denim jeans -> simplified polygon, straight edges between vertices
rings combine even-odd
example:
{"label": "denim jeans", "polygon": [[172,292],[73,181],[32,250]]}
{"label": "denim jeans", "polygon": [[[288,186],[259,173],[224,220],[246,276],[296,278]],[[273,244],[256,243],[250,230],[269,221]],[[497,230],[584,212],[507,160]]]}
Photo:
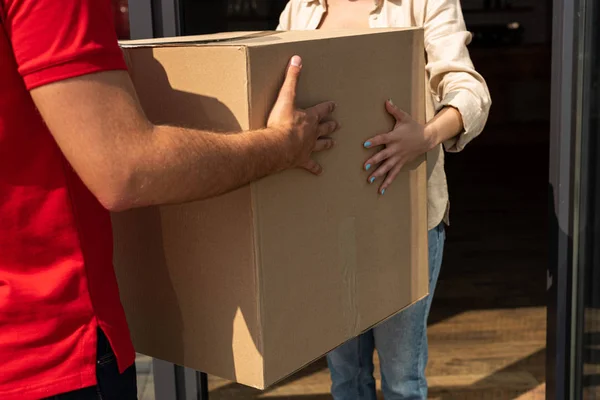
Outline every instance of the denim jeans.
{"label": "denim jeans", "polygon": [[434,292],[442,263],[445,234],[444,223],[431,230],[428,235],[429,247],[429,296],[403,311],[389,320],[334,350],[327,357],[332,380],[332,394],[335,400],[377,400],[374,376],[373,352],[376,348],[379,356],[382,378],[382,391],[386,400],[427,400],[427,385],[425,370],[428,360],[427,321]]}
{"label": "denim jeans", "polygon": [[51,397],[47,400],[137,400],[137,396],[136,369],[134,364],[120,375],[115,355],[104,333],[99,328],[98,333],[97,356],[96,372],[97,378],[97,386],[87,388]]}

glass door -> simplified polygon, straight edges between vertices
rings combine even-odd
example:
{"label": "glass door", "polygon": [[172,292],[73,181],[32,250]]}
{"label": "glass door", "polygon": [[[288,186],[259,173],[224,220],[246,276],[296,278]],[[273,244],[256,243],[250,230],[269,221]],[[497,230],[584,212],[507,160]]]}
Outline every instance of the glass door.
{"label": "glass door", "polygon": [[573,290],[572,345],[573,350],[571,376],[573,398],[582,399],[600,399],[600,136],[600,47],[600,4],[595,0],[581,1],[577,11],[579,22],[577,26],[577,81],[576,114],[577,118],[575,128],[577,149],[576,158],[577,168],[576,175],[577,179],[575,219],[577,228],[574,256],[575,269]]}
{"label": "glass door", "polygon": [[598,118],[600,113],[600,26],[600,6],[596,0],[555,0],[554,7],[552,123],[549,197],[551,225],[550,258],[547,281],[549,294],[548,317],[547,399],[600,399],[600,156],[600,127]]}

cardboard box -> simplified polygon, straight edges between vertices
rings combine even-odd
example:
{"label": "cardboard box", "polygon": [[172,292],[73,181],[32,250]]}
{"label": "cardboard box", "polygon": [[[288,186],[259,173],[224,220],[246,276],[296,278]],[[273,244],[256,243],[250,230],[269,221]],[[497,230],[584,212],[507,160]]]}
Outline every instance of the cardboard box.
{"label": "cardboard box", "polygon": [[342,123],[335,150],[317,155],[326,172],[319,179],[301,170],[285,171],[215,199],[183,205],[142,209],[114,215],[115,265],[136,351],[261,389],[278,381],[428,294],[426,172],[425,157],[406,167],[385,196],[378,195],[376,185],[369,185],[362,164],[370,152],[362,147],[364,140],[375,134],[389,131],[395,123],[383,107],[388,97],[418,120],[424,121],[425,90],[423,33],[421,29],[336,32],[325,31],[241,33],[123,43],[134,83],[147,116],[154,122],[226,131],[236,131],[263,127],[280,87],[288,60],[295,54],[303,56],[304,66],[298,91],[298,106],[307,107],[329,99],[339,104],[334,116]]}

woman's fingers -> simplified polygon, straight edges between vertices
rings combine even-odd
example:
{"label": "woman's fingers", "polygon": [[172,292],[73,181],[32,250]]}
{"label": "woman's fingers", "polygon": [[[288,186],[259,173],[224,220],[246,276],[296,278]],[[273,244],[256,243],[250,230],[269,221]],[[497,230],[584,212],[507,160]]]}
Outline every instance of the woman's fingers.
{"label": "woman's fingers", "polygon": [[398,163],[390,170],[385,179],[380,187],[379,191],[382,196],[391,185],[402,169],[403,165],[402,163]]}
{"label": "woman's fingers", "polygon": [[381,165],[370,175],[368,179],[369,183],[373,183],[379,179],[381,179],[391,170],[399,163],[399,159],[395,157],[390,158]]}
{"label": "woman's fingers", "polygon": [[401,122],[409,115],[402,110],[395,106],[395,105],[391,99],[388,99],[385,104],[387,112],[395,118],[397,122]]}
{"label": "woman's fingers", "polygon": [[363,146],[368,149],[371,148],[389,144],[391,142],[392,138],[389,134],[390,133],[384,133],[386,134],[381,134],[376,136],[369,139],[363,143]]}
{"label": "woman's fingers", "polygon": [[384,149],[378,152],[369,158],[364,164],[364,168],[366,171],[370,171],[373,167],[381,163],[389,158],[393,156],[393,150],[389,149]]}

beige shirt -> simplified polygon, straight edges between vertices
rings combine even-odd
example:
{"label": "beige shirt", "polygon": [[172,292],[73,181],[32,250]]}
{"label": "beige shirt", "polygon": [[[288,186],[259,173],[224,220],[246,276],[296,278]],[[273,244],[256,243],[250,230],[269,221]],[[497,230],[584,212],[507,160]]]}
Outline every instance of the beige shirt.
{"label": "beige shirt", "polygon": [[[369,24],[371,28],[386,27],[423,27],[425,40],[427,83],[426,87],[429,93],[426,97],[427,108],[426,117],[429,122],[442,107],[449,106],[456,108],[462,115],[464,130],[461,134],[439,146],[427,154],[428,174],[428,228],[432,229],[443,221],[449,224],[449,198],[444,165],[444,148],[449,152],[460,152],[471,140],[480,134],[486,123],[491,103],[490,95],[484,79],[475,70],[466,47],[471,42],[471,34],[466,29],[459,0],[374,0],[373,9],[369,16]],[[318,28],[327,10],[327,0],[290,0],[281,16],[278,30],[309,30]]]}

